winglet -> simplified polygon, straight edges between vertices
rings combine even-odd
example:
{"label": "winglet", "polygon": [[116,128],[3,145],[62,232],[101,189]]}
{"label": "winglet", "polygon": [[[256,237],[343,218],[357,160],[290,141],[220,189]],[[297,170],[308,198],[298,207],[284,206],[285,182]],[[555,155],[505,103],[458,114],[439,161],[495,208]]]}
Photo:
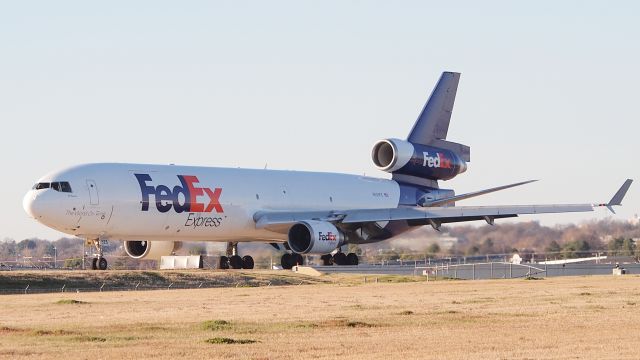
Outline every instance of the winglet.
{"label": "winglet", "polygon": [[624,183],[618,190],[615,194],[607,204],[604,204],[611,212],[615,214],[615,211],[614,211],[612,206],[618,206],[622,204],[622,200],[623,200],[633,181],[632,179],[627,179]]}

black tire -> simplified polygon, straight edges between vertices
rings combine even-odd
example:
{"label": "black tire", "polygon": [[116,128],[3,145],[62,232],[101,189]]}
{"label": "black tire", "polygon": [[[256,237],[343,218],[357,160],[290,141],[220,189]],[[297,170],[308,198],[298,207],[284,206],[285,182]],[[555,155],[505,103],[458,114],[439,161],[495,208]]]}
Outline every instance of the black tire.
{"label": "black tire", "polygon": [[304,258],[301,254],[297,254],[295,253],[293,254],[292,255],[292,262],[294,266],[300,266],[304,265]]}
{"label": "black tire", "polygon": [[333,264],[333,259],[332,255],[328,254],[326,254],[321,256],[321,260],[323,261],[323,266],[332,266]]}
{"label": "black tire", "polygon": [[358,256],[354,253],[349,253],[348,255],[347,253],[346,261],[348,265],[354,265],[354,266],[359,264],[359,260]]}
{"label": "black tire", "polygon": [[93,270],[97,270],[98,269],[97,264],[98,260],[97,258],[93,258],[92,261],[91,269]]}
{"label": "black tire", "polygon": [[107,260],[103,257],[101,257],[97,262],[97,266],[99,270],[107,270],[108,265]]}
{"label": "black tire", "polygon": [[286,253],[281,257],[281,265],[283,269],[291,269],[293,266],[293,261],[292,254]]}
{"label": "black tire", "polygon": [[227,256],[220,256],[220,257],[218,265],[218,269],[220,269],[224,270],[229,269],[229,260]]}
{"label": "black tire", "polygon": [[238,255],[234,255],[229,258],[229,264],[232,269],[241,269],[243,264],[242,262],[242,258]]}
{"label": "black tire", "polygon": [[248,255],[247,255],[243,257],[242,258],[242,268],[245,269],[253,269],[254,267],[254,261],[252,257]]}
{"label": "black tire", "polygon": [[346,265],[347,263],[347,258],[345,254],[341,252],[339,252],[333,255],[333,262],[338,265]]}

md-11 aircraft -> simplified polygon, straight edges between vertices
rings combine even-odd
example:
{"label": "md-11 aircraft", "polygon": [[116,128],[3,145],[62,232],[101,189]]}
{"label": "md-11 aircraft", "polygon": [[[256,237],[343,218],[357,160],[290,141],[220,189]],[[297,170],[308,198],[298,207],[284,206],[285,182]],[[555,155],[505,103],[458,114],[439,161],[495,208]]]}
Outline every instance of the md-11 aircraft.
{"label": "md-11 aircraft", "polygon": [[126,253],[135,259],[153,259],[172,254],[183,241],[214,241],[227,243],[227,254],[219,258],[219,268],[252,269],[255,263],[250,255],[240,256],[237,246],[240,242],[257,241],[269,244],[282,251],[281,266],[287,270],[304,262],[303,254],[320,255],[325,265],[358,265],[358,256],[354,253],[344,254],[343,245],[373,243],[393,238],[419,226],[429,225],[438,230],[442,224],[481,220],[493,225],[494,220],[526,214],[585,212],[604,206],[613,211],[612,206],[620,205],[633,180],[627,180],[608,203],[501,206],[454,206],[458,201],[529,183],[528,181],[457,195],[451,189],[440,189],[439,181],[451,179],[467,170],[470,154],[468,146],[446,140],[460,74],[444,71],[406,140],[389,138],[374,143],[371,155],[376,168],[392,174],[392,179],[333,173],[253,169],[111,163],[85,164],[50,173],[39,179],[23,200],[24,209],[32,217],[46,226],[85,239],[97,249],[92,265],[93,269],[107,270],[107,260],[103,257],[102,240],[123,240]]}

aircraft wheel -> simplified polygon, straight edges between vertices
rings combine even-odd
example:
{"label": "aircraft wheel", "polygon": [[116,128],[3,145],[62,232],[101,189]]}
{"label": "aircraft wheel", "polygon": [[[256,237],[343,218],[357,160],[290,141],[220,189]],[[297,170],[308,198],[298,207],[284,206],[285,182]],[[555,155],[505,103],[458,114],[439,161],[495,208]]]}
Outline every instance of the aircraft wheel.
{"label": "aircraft wheel", "polygon": [[97,268],[100,270],[107,270],[107,266],[108,266],[107,260],[103,257],[102,257],[98,259],[97,264]]}
{"label": "aircraft wheel", "polygon": [[281,257],[281,265],[283,269],[291,269],[293,266],[293,259],[292,254],[286,253]]}
{"label": "aircraft wheel", "polygon": [[245,269],[253,269],[254,267],[254,261],[252,257],[248,255],[247,255],[243,257],[242,258],[242,268]]}
{"label": "aircraft wheel", "polygon": [[301,254],[297,254],[295,253],[293,254],[292,255],[292,264],[295,266],[300,266],[304,265],[304,258]]}
{"label": "aircraft wheel", "polygon": [[338,265],[346,265],[347,263],[347,258],[345,254],[341,252],[339,252],[333,255],[333,262]]}
{"label": "aircraft wheel", "polygon": [[242,267],[242,258],[238,255],[234,255],[229,258],[229,264],[232,269],[241,269]]}
{"label": "aircraft wheel", "polygon": [[333,264],[333,259],[332,255],[328,254],[326,254],[321,256],[321,260],[323,261],[323,265],[326,266],[332,266]]}
{"label": "aircraft wheel", "polygon": [[92,261],[91,269],[93,270],[97,270],[98,269],[97,264],[98,260],[97,258],[93,258]]}
{"label": "aircraft wheel", "polygon": [[226,256],[220,256],[220,257],[218,265],[218,269],[229,269],[229,258]]}
{"label": "aircraft wheel", "polygon": [[347,253],[346,261],[348,265],[358,265],[359,261],[359,260],[358,256],[354,253],[349,253],[348,255]]}

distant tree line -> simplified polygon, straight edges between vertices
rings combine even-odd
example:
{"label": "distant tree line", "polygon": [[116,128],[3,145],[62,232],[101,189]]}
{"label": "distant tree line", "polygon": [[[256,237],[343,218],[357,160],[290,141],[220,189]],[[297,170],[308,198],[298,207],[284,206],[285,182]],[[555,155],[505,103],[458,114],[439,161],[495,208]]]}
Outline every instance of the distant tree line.
{"label": "distant tree line", "polygon": [[623,221],[603,220],[576,224],[553,226],[544,226],[535,221],[476,226],[468,225],[443,227],[441,233],[457,238],[458,242],[448,249],[442,249],[438,244],[438,238],[434,236],[433,229],[427,226],[412,232],[406,236],[411,240],[383,242],[367,245],[367,252],[374,259],[405,259],[450,256],[478,256],[491,254],[535,253],[540,254],[545,253],[554,258],[569,258],[590,256],[598,252],[605,252],[611,255],[640,257],[640,252],[635,241],[640,238],[640,226]]}
{"label": "distant tree line", "polygon": [[[596,252],[608,252],[612,255],[640,257],[640,250],[636,241],[640,236],[640,226],[621,221],[604,220],[559,226],[543,226],[534,221],[475,226],[468,225],[443,227],[442,232],[458,239],[457,243],[447,250],[438,243],[436,234],[431,227],[426,226],[406,234],[400,239],[358,246],[350,245],[349,250],[372,260],[412,259],[416,258],[452,256],[478,256],[490,254],[535,253],[546,253],[558,258],[564,258],[588,256]],[[31,261],[52,261],[57,251],[58,266],[77,268],[82,266],[83,240],[76,238],[61,238],[53,241],[33,238],[20,240],[6,239],[0,242],[0,261],[24,261],[25,257]],[[112,257],[110,264],[117,268],[154,268],[155,263],[132,259],[125,255],[121,242],[111,242],[110,246],[105,249],[106,255]],[[253,255],[257,262],[267,264],[271,261],[279,262],[279,256],[275,250],[268,245],[256,243],[242,243],[241,250]],[[185,243],[178,254],[206,254],[216,256],[222,253],[223,245],[212,250],[204,243]],[[90,255],[93,251],[87,245],[86,250]]]}

